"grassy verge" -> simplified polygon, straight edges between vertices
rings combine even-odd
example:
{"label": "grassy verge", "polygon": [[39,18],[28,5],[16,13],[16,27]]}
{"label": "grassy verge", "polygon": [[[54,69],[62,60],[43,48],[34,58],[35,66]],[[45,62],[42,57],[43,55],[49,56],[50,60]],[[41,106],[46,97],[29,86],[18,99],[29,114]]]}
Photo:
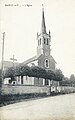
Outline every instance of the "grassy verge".
{"label": "grassy verge", "polygon": [[49,95],[48,95],[45,93],[37,93],[23,94],[15,94],[13,95],[14,94],[0,95],[0,107],[10,104],[11,104],[24,101],[32,100],[42,98],[53,96],[62,95],[66,94],[75,93],[75,91],[71,92],[62,92],[58,93],[60,92],[57,93],[53,92]]}
{"label": "grassy verge", "polygon": [[12,95],[14,94],[2,95],[0,97],[0,106],[2,106],[14,103],[22,101],[26,101],[34,98],[34,99],[44,97],[48,96],[45,94],[47,93],[41,93],[43,94],[39,93],[31,93],[33,94],[29,93],[31,94],[16,94]]}

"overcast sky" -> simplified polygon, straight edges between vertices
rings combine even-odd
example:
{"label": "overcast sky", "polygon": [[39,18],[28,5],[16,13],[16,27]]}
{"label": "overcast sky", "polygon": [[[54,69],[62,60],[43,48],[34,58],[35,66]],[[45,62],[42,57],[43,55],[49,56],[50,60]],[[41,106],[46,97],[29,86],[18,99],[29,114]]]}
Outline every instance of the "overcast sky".
{"label": "overcast sky", "polygon": [[[37,32],[41,33],[40,32],[41,27],[42,9],[42,4],[44,4],[45,19],[46,23],[47,32],[51,31],[51,55],[53,56],[57,63],[57,68],[59,68],[63,71],[64,75],[69,77],[71,74],[75,74],[75,0],[10,0],[1,0],[1,23],[0,42],[0,61],[1,59],[2,38],[2,33],[5,32],[5,42],[4,59],[6,60],[10,60],[10,59],[13,55],[14,54],[18,61],[18,62],[22,62],[26,60],[31,57],[35,56],[36,54],[37,42],[36,38],[37,36]],[[8,6],[8,4],[12,4],[14,6]],[[27,5],[27,4],[31,6],[29,8]]]}

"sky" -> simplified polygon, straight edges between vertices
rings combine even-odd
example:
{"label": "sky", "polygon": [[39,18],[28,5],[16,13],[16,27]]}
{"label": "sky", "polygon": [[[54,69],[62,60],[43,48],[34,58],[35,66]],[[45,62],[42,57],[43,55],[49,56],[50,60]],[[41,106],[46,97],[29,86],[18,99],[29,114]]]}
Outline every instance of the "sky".
{"label": "sky", "polygon": [[42,4],[44,5],[44,9],[46,26],[47,33],[48,33],[50,29],[51,33],[51,54],[54,58],[57,63],[56,66],[58,69],[60,68],[65,76],[68,77],[72,74],[74,74],[75,76],[75,0],[10,0],[1,0],[0,2],[1,6],[0,10],[1,14],[1,18],[0,36],[0,60],[1,62],[2,44],[3,32],[5,32],[4,54],[4,60],[10,60],[14,53],[16,60],[17,58],[17,62],[22,62],[36,55],[37,45],[37,32],[40,33],[41,27],[42,9]]}

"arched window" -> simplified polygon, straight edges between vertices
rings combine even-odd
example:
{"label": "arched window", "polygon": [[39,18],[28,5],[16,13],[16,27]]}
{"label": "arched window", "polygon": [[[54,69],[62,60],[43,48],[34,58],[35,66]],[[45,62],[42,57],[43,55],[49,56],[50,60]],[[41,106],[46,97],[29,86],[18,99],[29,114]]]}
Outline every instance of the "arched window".
{"label": "arched window", "polygon": [[47,39],[47,46],[48,44],[48,37]]}
{"label": "arched window", "polygon": [[46,60],[46,67],[48,67],[48,60]]}
{"label": "arched window", "polygon": [[38,41],[38,46],[39,44],[39,39]]}
{"label": "arched window", "polygon": [[48,69],[49,65],[49,60],[46,59],[45,62],[45,67],[47,67]]}
{"label": "arched window", "polygon": [[41,44],[41,37],[40,39],[40,46]]}
{"label": "arched window", "polygon": [[44,45],[45,43],[45,37],[44,39]]}

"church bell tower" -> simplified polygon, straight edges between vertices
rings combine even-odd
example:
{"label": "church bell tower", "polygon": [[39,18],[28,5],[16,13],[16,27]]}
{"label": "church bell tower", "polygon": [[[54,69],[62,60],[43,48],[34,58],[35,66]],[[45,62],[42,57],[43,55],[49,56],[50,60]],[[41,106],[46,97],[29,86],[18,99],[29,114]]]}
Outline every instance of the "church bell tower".
{"label": "church bell tower", "polygon": [[47,35],[46,28],[45,19],[44,12],[44,8],[42,4],[42,18],[41,27],[41,31],[39,35],[37,32],[37,43],[38,41],[37,50],[37,56],[40,56],[42,54],[46,56],[50,56],[50,40],[51,42],[50,30],[48,34]]}

